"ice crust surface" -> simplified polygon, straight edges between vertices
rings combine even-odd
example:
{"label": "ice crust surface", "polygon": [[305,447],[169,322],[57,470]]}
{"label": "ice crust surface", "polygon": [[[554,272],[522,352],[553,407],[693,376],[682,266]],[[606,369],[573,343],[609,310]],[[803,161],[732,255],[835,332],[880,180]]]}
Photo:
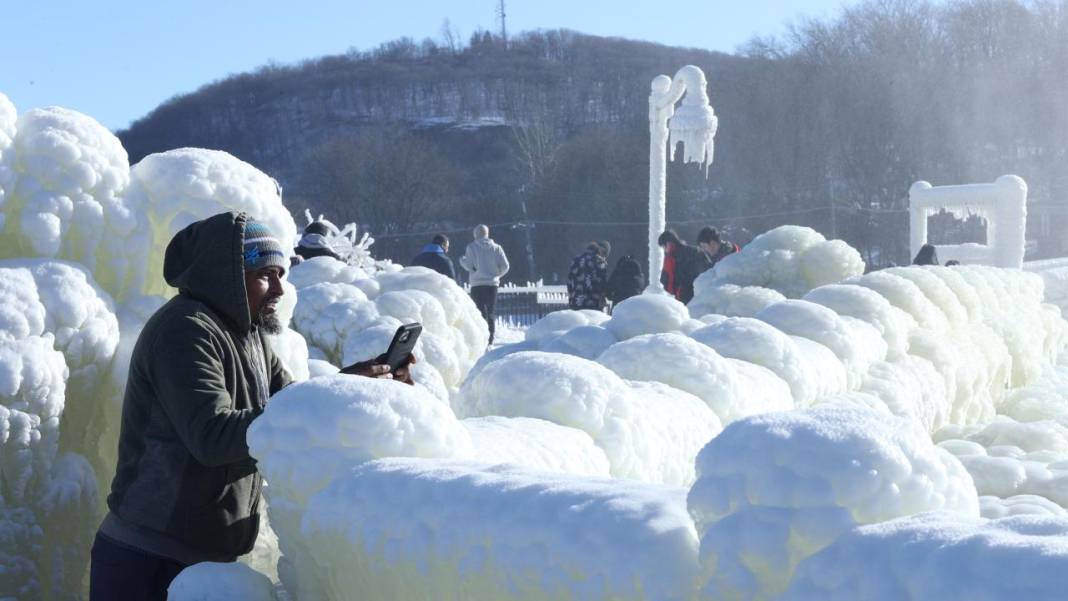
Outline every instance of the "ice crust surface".
{"label": "ice crust surface", "polygon": [[934,446],[926,432],[915,423],[884,416],[862,407],[836,404],[790,412],[759,415],[733,423],[703,449],[697,459],[698,479],[689,493],[688,506],[702,541],[701,560],[711,578],[704,585],[704,597],[769,599],[785,589],[797,564],[857,525],[875,523],[928,510],[945,509],[973,517],[979,516],[979,501],[969,473],[950,454]]}
{"label": "ice crust surface", "polygon": [[1061,598],[1068,583],[1068,572],[1063,568],[1068,561],[1068,519],[1045,516],[1017,516],[992,520],[979,519],[956,513],[933,512],[862,527],[843,536],[833,545],[802,563],[791,586],[780,599],[787,601],[822,599],[837,601],[860,599],[887,601],[905,598],[926,601],[954,598],[969,599],[1028,599],[1050,601]]}
{"label": "ice crust surface", "polygon": [[[327,596],[332,599],[400,599],[439,598],[443,591],[462,591],[468,599],[635,599],[670,600],[691,598],[697,570],[697,539],[684,504],[684,489],[632,482],[540,472],[514,466],[422,459],[389,459],[359,465],[313,499],[301,527],[311,544]],[[346,519],[355,512],[361,520]]]}

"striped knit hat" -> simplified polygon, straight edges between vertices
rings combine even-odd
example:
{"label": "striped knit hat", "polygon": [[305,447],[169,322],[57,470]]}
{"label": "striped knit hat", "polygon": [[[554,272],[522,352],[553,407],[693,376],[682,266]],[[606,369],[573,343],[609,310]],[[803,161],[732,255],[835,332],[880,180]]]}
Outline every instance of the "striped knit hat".
{"label": "striped knit hat", "polygon": [[250,219],[246,223],[244,232],[243,253],[244,272],[254,271],[269,266],[276,266],[282,269],[283,273],[290,264],[278,239],[274,237],[265,224]]}

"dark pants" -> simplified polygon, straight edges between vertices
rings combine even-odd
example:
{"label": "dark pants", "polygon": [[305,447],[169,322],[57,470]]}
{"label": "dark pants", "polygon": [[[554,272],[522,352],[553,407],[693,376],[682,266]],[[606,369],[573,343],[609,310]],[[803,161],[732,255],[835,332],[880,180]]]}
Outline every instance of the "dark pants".
{"label": "dark pants", "polygon": [[495,311],[498,287],[491,285],[480,285],[478,286],[472,286],[470,294],[476,306],[488,324],[489,332],[489,343],[492,344],[494,338],[495,328]]}
{"label": "dark pants", "polygon": [[90,601],[166,601],[168,588],[171,582],[186,566],[180,563],[140,552],[117,544],[97,533],[91,552]]}

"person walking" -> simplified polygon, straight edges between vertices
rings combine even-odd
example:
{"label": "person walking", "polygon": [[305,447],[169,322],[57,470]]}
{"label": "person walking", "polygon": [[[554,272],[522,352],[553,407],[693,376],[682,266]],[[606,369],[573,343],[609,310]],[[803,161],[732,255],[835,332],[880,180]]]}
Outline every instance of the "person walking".
{"label": "person walking", "polygon": [[409,265],[426,267],[433,270],[454,280],[456,279],[455,269],[452,261],[447,255],[449,247],[449,240],[447,236],[443,234],[437,234],[432,239],[431,243],[423,247],[420,253],[413,258]]}
{"label": "person walking", "polygon": [[470,275],[471,297],[488,325],[489,331],[489,344],[493,343],[495,328],[495,313],[497,293],[501,278],[509,271],[510,267],[507,257],[502,247],[490,238],[488,225],[480,224],[473,229],[473,241],[467,245],[465,253],[460,259],[460,264]]}
{"label": "person walking", "polygon": [[592,240],[583,252],[573,258],[569,270],[567,284],[569,303],[569,308],[573,310],[588,309],[603,311],[605,307],[607,283],[608,279],[607,256],[610,251],[610,247],[606,248],[603,244]]}
{"label": "person walking", "polygon": [[729,241],[722,240],[718,231],[710,226],[706,226],[699,231],[697,238],[697,243],[698,247],[706,256],[710,264],[709,268],[713,267],[722,259],[727,256],[740,250],[737,244]]}
{"label": "person walking", "polygon": [[607,285],[607,298],[612,301],[613,305],[617,305],[628,298],[641,294],[646,284],[641,265],[629,254],[620,258],[610,276]]}
{"label": "person walking", "polygon": [[710,267],[709,259],[704,253],[681,240],[673,230],[667,230],[658,237],[658,245],[664,249],[665,255],[661,277],[661,281],[666,291],[674,296],[682,303],[688,303],[694,296],[693,283],[697,276]]}
{"label": "person walking", "polygon": [[[122,408],[117,467],[107,499],[108,512],[98,530],[91,550],[90,601],[165,601],[169,584],[184,567],[204,561],[230,562],[253,549],[258,534],[262,480],[246,443],[247,428],[263,411],[269,398],[293,380],[273,351],[265,335],[282,332],[277,306],[284,293],[281,280],[290,262],[281,245],[266,226],[243,213],[228,212],[196,222],[177,233],[166,248],[163,271],[166,282],[180,291],[148,320],[133,349]],[[390,378],[389,367],[376,360],[347,367],[344,373]],[[406,367],[395,375],[410,384],[410,375]]]}

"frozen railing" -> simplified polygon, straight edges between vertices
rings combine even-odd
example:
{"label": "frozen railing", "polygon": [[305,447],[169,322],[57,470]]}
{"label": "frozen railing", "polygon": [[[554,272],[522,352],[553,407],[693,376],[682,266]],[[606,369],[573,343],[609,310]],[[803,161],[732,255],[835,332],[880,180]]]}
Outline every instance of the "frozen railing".
{"label": "frozen railing", "polygon": [[517,326],[529,326],[545,315],[554,311],[568,308],[568,296],[566,286],[560,285],[546,285],[539,281],[529,282],[523,285],[505,284],[499,287],[496,313],[498,317]]}

